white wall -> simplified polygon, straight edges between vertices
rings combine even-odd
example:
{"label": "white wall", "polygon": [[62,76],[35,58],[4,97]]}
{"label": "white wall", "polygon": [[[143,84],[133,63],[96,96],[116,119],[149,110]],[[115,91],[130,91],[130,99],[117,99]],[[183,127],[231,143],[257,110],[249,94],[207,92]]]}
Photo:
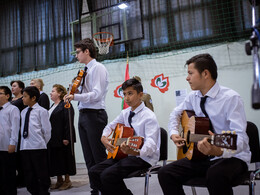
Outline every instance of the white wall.
{"label": "white wall", "polygon": [[[240,42],[192,48],[179,51],[174,51],[170,52],[139,56],[140,57],[130,58],[129,62],[130,72],[130,77],[137,75],[141,77],[144,88],[151,94],[157,118],[161,127],[167,129],[169,114],[176,105],[174,91],[180,89],[187,89],[190,91],[189,85],[186,81],[186,69],[184,65],[187,59],[197,54],[208,52],[213,56],[217,63],[219,70],[219,75],[218,80],[220,84],[231,88],[237,91],[242,97],[244,101],[247,119],[253,122],[260,128],[259,111],[251,109],[251,88],[253,81],[252,56],[246,56],[244,49],[244,41]],[[9,85],[10,81],[19,79],[24,81],[27,86],[32,78],[42,78],[45,84],[44,91],[49,94],[53,84],[59,83],[67,87],[79,69],[84,67],[84,65],[76,63],[51,69],[0,78],[0,85]],[[126,59],[117,59],[119,60],[107,61],[102,62],[108,70],[110,80],[108,92],[106,100],[107,111],[110,122],[119,114],[121,107],[121,99],[113,97],[115,88],[123,82],[124,78],[126,63]],[[164,72],[164,76],[169,77],[170,83],[169,90],[162,94],[158,89],[152,87],[150,84],[153,77]],[[77,137],[76,150],[76,162],[84,162],[80,142],[78,135],[78,131],[76,130]],[[169,159],[176,159],[176,148],[169,139]],[[77,130],[78,110],[76,114],[74,123]],[[77,109],[77,103],[73,103],[75,110]]]}

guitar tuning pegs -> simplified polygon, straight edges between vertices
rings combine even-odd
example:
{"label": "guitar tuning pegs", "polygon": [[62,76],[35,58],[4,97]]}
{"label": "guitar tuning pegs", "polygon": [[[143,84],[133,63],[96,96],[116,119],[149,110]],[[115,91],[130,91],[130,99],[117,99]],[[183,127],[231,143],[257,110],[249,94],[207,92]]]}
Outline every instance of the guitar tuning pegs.
{"label": "guitar tuning pegs", "polygon": [[222,134],[226,133],[226,131],[222,130]]}
{"label": "guitar tuning pegs", "polygon": [[229,134],[231,134],[231,131],[229,130],[226,132]]}

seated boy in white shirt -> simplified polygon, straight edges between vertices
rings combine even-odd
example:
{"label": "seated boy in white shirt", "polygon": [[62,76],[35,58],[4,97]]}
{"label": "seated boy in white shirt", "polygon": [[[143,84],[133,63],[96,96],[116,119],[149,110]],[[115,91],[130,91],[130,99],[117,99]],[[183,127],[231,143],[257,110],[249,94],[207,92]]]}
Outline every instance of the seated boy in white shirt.
{"label": "seated boy in white shirt", "polygon": [[17,195],[16,184],[16,166],[15,155],[16,147],[18,142],[18,138],[20,125],[20,112],[18,108],[10,103],[12,95],[11,90],[6,86],[0,86],[0,193],[3,195]]}
{"label": "seated boy in white shirt", "polygon": [[[104,128],[101,140],[108,151],[113,153],[115,147],[111,144],[109,136],[118,123],[123,124],[128,127],[132,127],[134,130],[134,136],[139,136],[144,138],[144,143],[140,151],[136,151],[130,148],[125,142],[121,144],[120,148],[122,152],[128,155],[127,157],[119,160],[111,158],[100,163],[91,168],[89,172],[89,176],[96,188],[101,191],[103,195],[110,194],[119,195],[132,194],[130,190],[126,186],[123,180],[125,178],[131,173],[135,171],[144,169],[156,164],[159,159],[160,145],[160,128],[155,115],[150,109],[146,107],[142,101],[143,88],[140,82],[133,78],[125,81],[122,86],[125,100],[130,107],[121,111],[120,115]],[[134,113],[132,119],[129,118],[130,112]]]}
{"label": "seated boy in white shirt", "polygon": [[49,119],[48,111],[44,108],[40,106],[37,102],[40,96],[39,90],[35,86],[26,87],[23,91],[23,104],[29,106],[21,112],[21,117],[22,121],[21,126],[21,144],[20,148],[21,152],[22,165],[25,173],[25,183],[28,191],[32,194],[49,194],[48,190],[49,188],[49,180],[47,158],[47,144],[50,139],[51,135],[51,125]]}

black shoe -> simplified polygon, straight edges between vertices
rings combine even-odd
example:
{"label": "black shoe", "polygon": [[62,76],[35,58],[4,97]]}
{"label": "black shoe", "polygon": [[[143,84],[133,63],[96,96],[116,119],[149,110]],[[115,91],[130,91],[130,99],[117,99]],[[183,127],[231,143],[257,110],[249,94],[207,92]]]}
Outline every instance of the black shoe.
{"label": "black shoe", "polygon": [[95,189],[92,189],[91,191],[91,195],[99,195],[99,191]]}

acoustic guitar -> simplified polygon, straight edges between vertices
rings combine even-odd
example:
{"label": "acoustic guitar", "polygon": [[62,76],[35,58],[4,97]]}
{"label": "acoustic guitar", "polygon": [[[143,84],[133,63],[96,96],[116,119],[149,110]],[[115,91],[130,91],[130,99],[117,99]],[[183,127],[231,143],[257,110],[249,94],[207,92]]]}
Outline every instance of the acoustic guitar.
{"label": "acoustic guitar", "polygon": [[122,124],[117,124],[116,129],[115,129],[112,137],[112,141],[111,144],[116,147],[115,148],[113,153],[109,152],[108,151],[107,159],[113,158],[114,159],[121,159],[127,157],[128,155],[123,153],[120,149],[120,145],[125,141],[126,141],[126,145],[128,145],[131,149],[136,150],[140,150],[143,145],[144,138],[142,137],[135,137],[134,134],[134,129],[129,127],[127,127]]}
{"label": "acoustic guitar", "polygon": [[231,149],[232,150],[236,150],[237,148],[237,136],[234,131],[232,134],[230,130],[221,134],[210,135],[208,134],[208,130],[210,130],[210,122],[209,118],[203,117],[197,117],[193,111],[183,111],[182,117],[181,120],[182,127],[183,129],[180,136],[186,140],[184,147],[178,148],[178,152],[177,157],[178,160],[187,157],[189,160],[194,159],[204,159],[208,157],[200,152],[197,148],[197,142],[207,137],[209,142],[213,145],[223,148]]}

